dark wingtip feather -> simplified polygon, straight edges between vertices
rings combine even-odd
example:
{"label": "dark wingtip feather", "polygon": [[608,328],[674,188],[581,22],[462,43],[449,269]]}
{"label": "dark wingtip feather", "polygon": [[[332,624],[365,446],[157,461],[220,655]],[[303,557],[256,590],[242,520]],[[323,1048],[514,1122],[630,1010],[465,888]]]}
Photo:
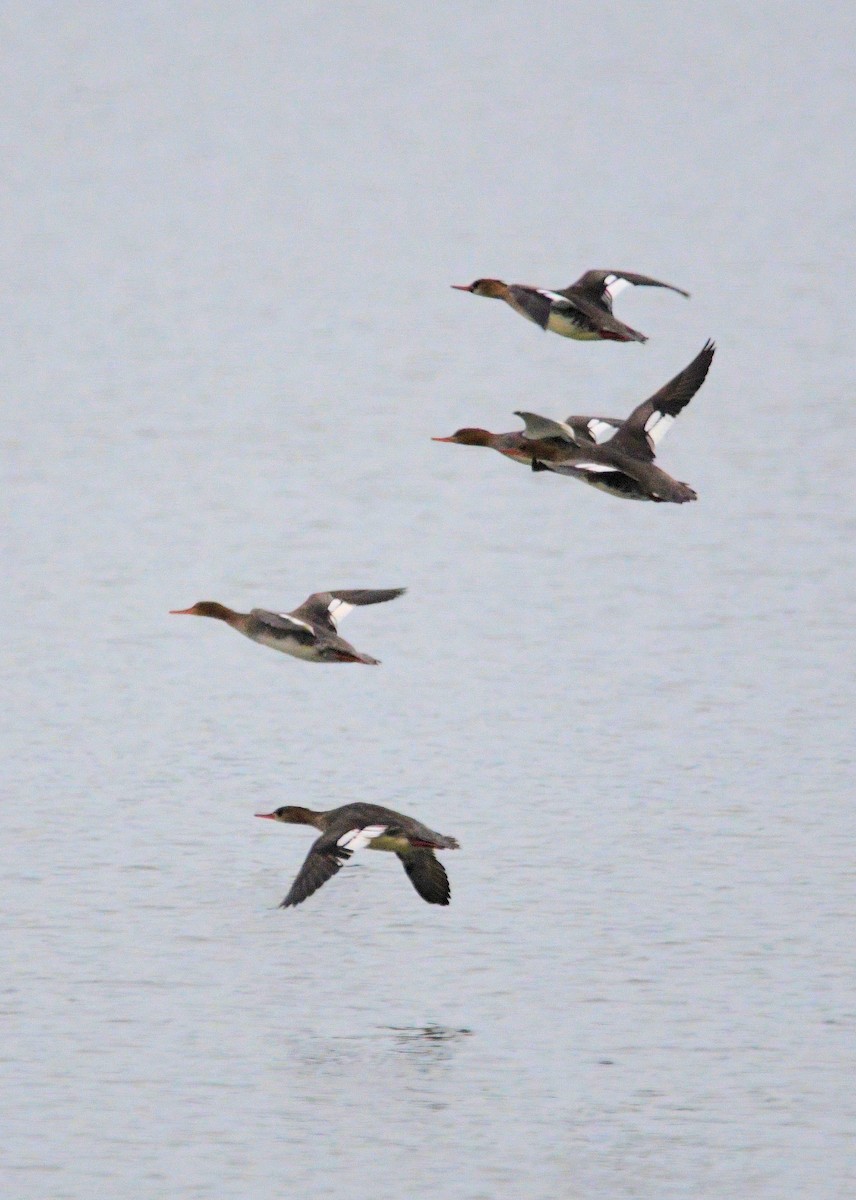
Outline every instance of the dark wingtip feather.
{"label": "dark wingtip feather", "polygon": [[431,850],[422,849],[417,851],[399,852],[398,856],[414,888],[424,901],[431,904],[448,905],[450,901],[451,888],[444,868]]}
{"label": "dark wingtip feather", "polygon": [[716,344],[712,339],[708,339],[694,361],[690,365],[690,367],[698,365],[703,367],[703,374],[698,386],[700,387],[706,377],[716,351]]}

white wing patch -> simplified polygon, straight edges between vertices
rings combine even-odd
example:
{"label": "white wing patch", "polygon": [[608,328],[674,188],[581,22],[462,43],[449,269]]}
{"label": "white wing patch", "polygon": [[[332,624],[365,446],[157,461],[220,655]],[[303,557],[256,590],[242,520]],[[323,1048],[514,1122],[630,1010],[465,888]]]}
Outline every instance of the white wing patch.
{"label": "white wing patch", "polygon": [[582,463],[573,464],[575,470],[579,471],[595,473],[615,473],[618,468],[607,465],[588,462]]}
{"label": "white wing patch", "polygon": [[328,612],[337,628],[339,624],[355,606],[340,599],[334,597],[328,606]]}
{"label": "white wing patch", "polygon": [[653,448],[656,447],[674,423],[675,417],[657,410],[655,410],[648,419],[644,427],[644,431],[648,438]]}
{"label": "white wing patch", "polygon": [[310,624],[287,613],[280,613],[276,615],[281,619],[286,621],[294,625],[302,628],[314,634],[314,629]]}
{"label": "white wing patch", "polygon": [[616,428],[610,424],[593,417],[587,424],[588,429],[592,437],[599,443],[606,440],[615,434]]}
{"label": "white wing patch", "polygon": [[544,289],[535,289],[538,293],[540,295],[548,299],[552,302],[568,307],[570,304],[568,298],[552,291]]}
{"label": "white wing patch", "polygon": [[382,835],[388,827],[384,825],[370,825],[365,827],[352,829],[341,836],[337,841],[337,845],[353,852],[367,846],[373,839]]}
{"label": "white wing patch", "polygon": [[604,282],[604,289],[613,301],[617,295],[631,286],[629,281],[613,274],[607,276]]}

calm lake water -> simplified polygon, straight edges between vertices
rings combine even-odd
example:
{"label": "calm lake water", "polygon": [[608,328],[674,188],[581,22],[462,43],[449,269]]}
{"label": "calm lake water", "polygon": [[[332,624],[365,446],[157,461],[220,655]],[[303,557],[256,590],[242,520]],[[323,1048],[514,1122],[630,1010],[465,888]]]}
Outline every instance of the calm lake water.
{"label": "calm lake water", "polygon": [[[327,1198],[351,1200],[738,1200],[856,1195],[856,883],[853,787],[854,399],[853,11],[846,5],[532,5],[36,5],[12,1],[1,14],[4,552],[2,939],[3,1195],[17,1200]],[[465,424],[515,429],[514,409],[623,415],[689,362],[710,335],[719,345],[709,379],[661,448],[661,464],[700,493],[694,506],[624,504],[572,481],[525,472],[495,454],[431,442]],[[461,840],[445,858],[454,894],[447,911],[419,903],[393,856],[365,855],[298,911],[277,910],[312,836],[251,817],[283,802],[330,808],[356,798],[394,806]],[[343,632],[384,667],[315,667],[259,649],[214,622],[175,621],[166,612],[204,598],[288,610],[319,588],[408,586],[404,599],[352,615]],[[447,285],[487,274],[561,288],[595,265],[646,272],[691,290],[692,300],[640,288],[619,298],[617,314],[652,338],[647,346],[569,343]]]}

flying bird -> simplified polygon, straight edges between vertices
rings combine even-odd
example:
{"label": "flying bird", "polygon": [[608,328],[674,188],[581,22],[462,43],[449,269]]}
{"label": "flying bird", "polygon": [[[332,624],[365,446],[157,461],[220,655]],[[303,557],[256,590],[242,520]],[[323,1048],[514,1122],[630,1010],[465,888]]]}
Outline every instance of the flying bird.
{"label": "flying bird", "polygon": [[553,290],[520,284],[507,284],[499,279],[481,278],[468,285],[450,285],[455,289],[486,297],[502,299],[516,312],[547,330],[572,339],[585,341],[602,340],[646,342],[648,337],[618,320],[613,314],[612,302],[619,293],[631,285],[664,288],[689,298],[689,293],[672,285],[643,275],[620,271],[595,269],[587,271],[573,284],[562,290]]}
{"label": "flying bird", "polygon": [[676,418],[704,382],[715,352],[715,344],[710,340],[688,366],[622,421],[609,417],[572,416],[562,423],[525,410],[516,412],[524,422],[524,430],[497,434],[478,428],[462,428],[449,437],[432,439],[457,444],[487,446],[514,460],[531,466],[532,471],[551,471],[576,478],[619,498],[663,502],[683,503],[698,498],[691,487],[674,479],[654,464],[656,448]]}
{"label": "flying bird", "polygon": [[247,613],[240,613],[214,601],[201,601],[184,610],[171,610],[171,614],[201,616],[221,620],[249,638],[264,645],[310,662],[355,662],[379,666],[379,660],[358,651],[337,633],[339,622],[355,607],[385,602],[402,595],[405,588],[380,590],[343,590],[314,593],[292,612],[279,613],[257,608]]}
{"label": "flying bird", "polygon": [[321,835],[313,844],[288,893],[279,906],[285,908],[299,905],[332,877],[357,850],[365,848],[397,853],[414,888],[427,903],[446,906],[450,900],[450,888],[445,869],[435,855],[435,850],[460,848],[456,839],[437,833],[413,818],[378,805],[363,803],[353,803],[331,810],[318,812],[295,806],[283,806],[269,813],[254,814],[258,817],[290,824],[308,825],[320,831]]}

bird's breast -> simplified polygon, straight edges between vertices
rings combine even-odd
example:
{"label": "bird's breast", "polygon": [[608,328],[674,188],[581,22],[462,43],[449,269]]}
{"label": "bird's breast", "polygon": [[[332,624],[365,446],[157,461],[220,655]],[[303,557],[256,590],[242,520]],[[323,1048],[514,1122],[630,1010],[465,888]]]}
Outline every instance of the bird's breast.
{"label": "bird's breast", "polygon": [[319,656],[317,646],[313,643],[308,643],[286,631],[282,634],[272,631],[263,630],[257,633],[252,634],[252,639],[268,647],[293,656],[310,661],[318,661]]}
{"label": "bird's breast", "polygon": [[534,451],[525,451],[515,448],[504,448],[500,447],[500,453],[512,460],[523,465],[529,466],[533,457]]}
{"label": "bird's breast", "polygon": [[560,335],[577,340],[599,340],[602,336],[595,330],[587,329],[565,311],[552,310],[549,316],[547,324],[547,329]]}

